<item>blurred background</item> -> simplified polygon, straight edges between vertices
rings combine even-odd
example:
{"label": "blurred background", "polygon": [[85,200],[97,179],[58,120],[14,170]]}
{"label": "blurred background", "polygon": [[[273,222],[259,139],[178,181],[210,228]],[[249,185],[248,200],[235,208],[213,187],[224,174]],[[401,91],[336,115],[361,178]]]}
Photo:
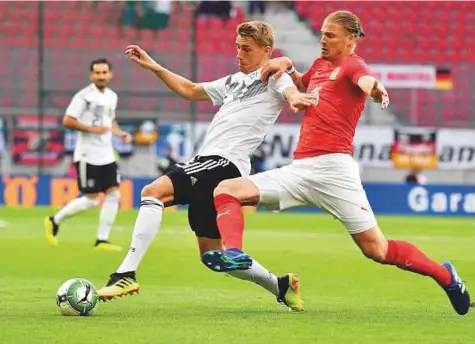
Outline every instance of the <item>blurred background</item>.
{"label": "blurred background", "polygon": [[[355,159],[360,163],[363,182],[438,184],[475,184],[475,50],[475,3],[446,1],[431,2],[387,1],[370,2],[254,1],[51,1],[39,2],[1,1],[0,7],[0,164],[4,189],[14,176],[38,176],[47,178],[74,177],[74,169],[70,167],[76,134],[61,129],[60,121],[73,94],[89,83],[89,62],[103,56],[112,62],[114,77],[110,87],[119,94],[118,123],[135,136],[131,144],[115,143],[122,175],[127,178],[153,178],[164,172],[171,163],[191,157],[201,142],[207,126],[217,109],[209,103],[190,103],[171,94],[155,76],[133,64],[124,57],[124,47],[129,44],[139,44],[164,66],[195,81],[208,81],[236,72],[235,29],[238,23],[251,19],[263,19],[273,24],[278,39],[274,56],[286,55],[291,58],[299,71],[305,71],[320,54],[319,31],[323,19],[332,11],[346,8],[359,16],[367,36],[358,46],[356,52],[365,59],[389,90],[392,103],[388,112],[381,112],[377,104],[368,102],[355,137]],[[300,115],[295,115],[286,107],[277,123],[253,157],[254,172],[288,164],[298,139]]]}

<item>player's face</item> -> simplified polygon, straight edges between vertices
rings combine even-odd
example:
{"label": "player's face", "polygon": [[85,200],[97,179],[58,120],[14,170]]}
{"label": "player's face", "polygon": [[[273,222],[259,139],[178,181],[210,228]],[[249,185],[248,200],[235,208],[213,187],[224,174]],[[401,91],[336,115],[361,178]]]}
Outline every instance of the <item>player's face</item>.
{"label": "player's face", "polygon": [[354,42],[354,35],[349,35],[342,25],[335,23],[329,22],[325,20],[322,26],[321,31],[321,42],[320,40],[322,46],[321,57],[326,60],[331,61],[337,61],[346,57],[352,53]]}
{"label": "player's face", "polygon": [[100,89],[102,89],[106,87],[109,83],[112,78],[113,74],[108,65],[109,64],[102,63],[98,64],[94,64],[90,77],[93,83]]}
{"label": "player's face", "polygon": [[237,54],[236,58],[238,63],[239,70],[244,73],[248,73],[252,72],[260,67],[268,60],[272,50],[271,47],[262,47],[258,44],[252,38],[248,38],[238,35],[236,42]]}

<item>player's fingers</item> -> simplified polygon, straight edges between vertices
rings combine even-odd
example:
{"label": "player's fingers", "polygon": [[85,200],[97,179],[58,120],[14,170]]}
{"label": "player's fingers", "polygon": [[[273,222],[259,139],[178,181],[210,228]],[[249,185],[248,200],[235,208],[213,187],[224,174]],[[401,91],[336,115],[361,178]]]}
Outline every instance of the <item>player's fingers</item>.
{"label": "player's fingers", "polygon": [[139,49],[141,48],[137,45],[130,45],[126,46],[126,49]]}
{"label": "player's fingers", "polygon": [[272,77],[273,77],[274,80],[278,80],[282,75],[283,73],[282,71],[278,71],[274,73]]}
{"label": "player's fingers", "polygon": [[302,100],[300,103],[306,106],[310,106],[314,105],[315,101],[316,100],[304,99],[306,100]]}
{"label": "player's fingers", "polygon": [[313,101],[317,99],[317,96],[314,94],[305,94],[304,93],[303,98],[306,99]]}
{"label": "player's fingers", "polygon": [[390,102],[389,97],[387,96],[383,96],[382,98],[381,105],[381,109],[384,110],[389,106]]}
{"label": "player's fingers", "polygon": [[270,74],[270,70],[269,70],[268,66],[264,66],[261,74],[261,79],[260,79],[263,83],[267,82],[268,79]]}

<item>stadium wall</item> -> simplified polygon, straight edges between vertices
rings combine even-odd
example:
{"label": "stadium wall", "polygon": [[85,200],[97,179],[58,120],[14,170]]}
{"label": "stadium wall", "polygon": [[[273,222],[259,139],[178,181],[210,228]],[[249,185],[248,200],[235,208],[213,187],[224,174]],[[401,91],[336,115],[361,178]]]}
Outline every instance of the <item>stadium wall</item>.
{"label": "stadium wall", "polygon": [[[419,185],[397,184],[366,183],[365,188],[375,213],[393,215],[432,215],[455,216],[475,216],[475,190],[474,186],[452,185],[431,185],[423,186]],[[0,181],[0,203],[12,207],[24,207],[43,206],[60,207],[77,195],[77,181],[72,178],[62,178],[47,176],[18,176],[2,175]],[[140,203],[140,191],[151,179],[141,178],[123,180],[120,186],[121,192],[121,209],[130,209],[138,207]],[[315,209],[306,209],[306,211],[318,211]]]}

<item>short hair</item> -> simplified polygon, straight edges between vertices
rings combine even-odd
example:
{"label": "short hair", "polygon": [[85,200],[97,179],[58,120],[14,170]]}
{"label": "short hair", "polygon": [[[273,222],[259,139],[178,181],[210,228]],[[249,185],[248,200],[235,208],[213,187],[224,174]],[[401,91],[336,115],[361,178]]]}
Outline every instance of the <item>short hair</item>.
{"label": "short hair", "polygon": [[365,35],[361,23],[360,19],[353,13],[349,11],[343,10],[339,10],[341,11],[336,11],[328,15],[325,20],[329,22],[340,24],[347,32],[354,35],[357,41],[366,36]]}
{"label": "short hair", "polygon": [[90,64],[90,71],[92,72],[94,70],[94,66],[97,64],[107,64],[110,71],[111,69],[112,71],[112,66],[110,62],[105,58],[100,58],[93,60]]}
{"label": "short hair", "polygon": [[269,23],[259,20],[255,20],[242,23],[237,27],[237,34],[243,37],[250,38],[254,39],[255,42],[262,47],[268,47],[274,48],[275,40],[275,35],[273,27]]}

